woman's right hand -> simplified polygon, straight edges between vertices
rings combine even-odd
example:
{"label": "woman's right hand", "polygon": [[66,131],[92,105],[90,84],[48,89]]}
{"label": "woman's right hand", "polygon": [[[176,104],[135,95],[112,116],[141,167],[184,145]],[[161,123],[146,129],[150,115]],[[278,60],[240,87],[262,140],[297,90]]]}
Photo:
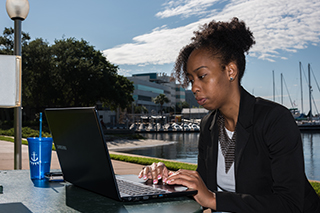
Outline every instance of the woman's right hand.
{"label": "woman's right hand", "polygon": [[170,175],[174,173],[170,171],[169,171],[165,165],[164,163],[160,162],[158,163],[154,163],[151,165],[143,167],[138,176],[139,178],[143,178],[145,181],[150,180],[154,181],[153,182],[153,184],[158,184],[161,179],[164,184],[169,176]]}

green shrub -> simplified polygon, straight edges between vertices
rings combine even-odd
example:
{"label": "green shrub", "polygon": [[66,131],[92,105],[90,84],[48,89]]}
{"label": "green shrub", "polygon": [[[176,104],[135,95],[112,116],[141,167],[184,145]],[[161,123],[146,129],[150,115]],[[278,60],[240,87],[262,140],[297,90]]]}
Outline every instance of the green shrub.
{"label": "green shrub", "polygon": [[[23,138],[34,137],[39,137],[39,130],[35,130],[28,127],[23,127],[22,130],[22,136]],[[50,134],[46,132],[42,132],[42,137],[51,137],[51,135]]]}
{"label": "green shrub", "polygon": [[11,129],[5,130],[0,129],[0,135],[14,136],[14,130],[12,127]]}
{"label": "green shrub", "polygon": [[[22,136],[23,138],[34,137],[39,137],[39,130],[35,130],[30,128],[31,127],[22,127],[21,134],[22,132]],[[4,130],[0,129],[0,135],[14,136],[14,128],[10,128],[12,129]],[[51,137],[51,134],[46,132],[42,132],[42,137]]]}

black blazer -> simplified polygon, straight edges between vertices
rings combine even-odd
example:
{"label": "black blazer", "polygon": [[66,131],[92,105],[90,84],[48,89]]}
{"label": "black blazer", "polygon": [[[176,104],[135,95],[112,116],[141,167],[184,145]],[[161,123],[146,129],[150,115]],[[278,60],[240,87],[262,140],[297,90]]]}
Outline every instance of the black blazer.
{"label": "black blazer", "polygon": [[[305,212],[320,213],[320,200],[305,176],[304,169],[304,161],[302,144],[300,132],[289,110],[279,104],[259,98],[255,98],[241,87],[241,97],[239,114],[236,128],[237,134],[235,156],[235,184],[236,192],[216,192],[217,211],[241,212],[246,213],[259,213],[266,212],[271,213]],[[198,165],[197,170],[208,188],[213,191],[217,190],[216,174],[217,168],[218,134],[218,129],[215,122],[218,111],[213,111],[202,119],[200,126]]]}

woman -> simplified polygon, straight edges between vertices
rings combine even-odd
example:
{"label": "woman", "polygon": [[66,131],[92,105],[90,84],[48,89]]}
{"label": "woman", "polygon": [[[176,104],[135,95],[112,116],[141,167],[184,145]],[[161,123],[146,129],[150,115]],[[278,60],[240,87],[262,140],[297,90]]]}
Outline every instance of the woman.
{"label": "woman", "polygon": [[195,200],[201,205],[216,211],[241,212],[247,213],[252,212],[320,212],[320,201],[307,179],[304,172],[304,163],[301,138],[299,130],[290,112],[283,106],[260,98],[256,98],[249,94],[240,84],[245,68],[245,54],[255,42],[251,31],[243,23],[234,17],[230,22],[217,22],[213,21],[204,25],[200,31],[196,32],[191,43],[182,49],[176,61],[175,72],[177,78],[185,83],[191,82],[193,92],[198,103],[211,112],[202,119],[200,126],[198,165],[197,171],[180,170],[175,173],[169,172],[163,163],[153,164],[144,168],[139,174],[139,178],[153,179],[155,185],[161,179],[168,184],[181,184],[198,190]]}

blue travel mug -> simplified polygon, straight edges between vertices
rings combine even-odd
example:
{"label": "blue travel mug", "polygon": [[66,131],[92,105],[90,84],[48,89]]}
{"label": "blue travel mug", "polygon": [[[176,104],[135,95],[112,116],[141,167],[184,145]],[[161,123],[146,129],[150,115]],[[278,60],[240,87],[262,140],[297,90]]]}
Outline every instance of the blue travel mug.
{"label": "blue travel mug", "polygon": [[43,179],[45,178],[45,174],[50,172],[51,159],[52,147],[52,138],[48,137],[30,137],[32,138],[27,138],[28,142],[29,153],[30,171],[31,179]]}

